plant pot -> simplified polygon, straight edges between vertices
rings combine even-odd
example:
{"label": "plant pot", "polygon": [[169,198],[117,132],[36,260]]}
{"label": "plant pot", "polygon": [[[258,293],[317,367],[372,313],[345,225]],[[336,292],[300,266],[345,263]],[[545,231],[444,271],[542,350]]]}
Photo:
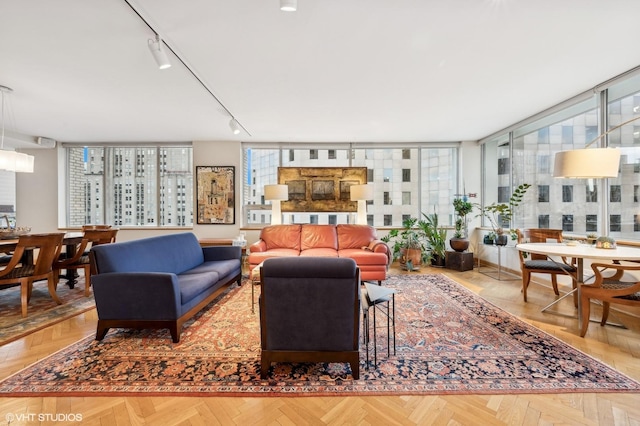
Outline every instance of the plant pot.
{"label": "plant pot", "polygon": [[443,256],[436,255],[432,255],[431,262],[431,266],[438,267],[444,267],[445,265],[445,257]]}
{"label": "plant pot", "polygon": [[502,246],[506,246],[508,242],[508,236],[506,235],[498,235],[496,238],[496,242],[495,240],[496,245]]}
{"label": "plant pot", "polygon": [[494,244],[494,240],[491,236],[487,235],[485,235],[483,239],[483,243],[486,245],[492,245]]}
{"label": "plant pot", "polygon": [[468,239],[462,238],[452,238],[449,240],[450,246],[454,251],[458,252],[462,252],[468,249],[470,243]]}
{"label": "plant pot", "polygon": [[404,265],[408,259],[411,261],[414,267],[421,265],[422,258],[422,254],[421,249],[410,249],[404,248],[406,249],[401,249],[400,263]]}

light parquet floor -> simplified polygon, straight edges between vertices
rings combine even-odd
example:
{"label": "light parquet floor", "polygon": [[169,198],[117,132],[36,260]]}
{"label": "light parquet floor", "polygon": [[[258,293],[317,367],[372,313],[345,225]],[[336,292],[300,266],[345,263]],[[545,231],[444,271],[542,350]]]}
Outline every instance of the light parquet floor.
{"label": "light parquet floor", "polygon": [[[437,396],[305,397],[296,398],[232,397],[209,398],[193,397],[68,397],[0,398],[0,425],[36,424],[130,425],[414,425],[640,425],[640,394],[600,393],[564,394]],[[617,313],[616,318],[627,325],[629,329],[592,324],[585,339],[578,337],[577,319],[540,312],[541,307],[553,300],[552,290],[542,285],[532,285],[529,291],[529,302],[524,304],[520,291],[520,281],[498,281],[474,270],[461,273],[447,270],[423,268],[422,273],[445,273],[498,306],[640,381],[640,319]],[[94,310],[37,332],[0,348],[0,378],[4,378],[38,360],[95,332],[97,317]],[[567,314],[575,313],[569,300],[560,303]],[[403,273],[394,269],[391,273]]]}

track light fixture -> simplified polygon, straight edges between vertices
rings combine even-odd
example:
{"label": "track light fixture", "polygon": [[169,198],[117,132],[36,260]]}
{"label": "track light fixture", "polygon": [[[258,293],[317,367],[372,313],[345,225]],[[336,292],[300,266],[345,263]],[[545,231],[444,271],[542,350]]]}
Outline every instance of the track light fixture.
{"label": "track light fixture", "polygon": [[292,11],[296,11],[297,9],[297,0],[280,0],[280,10],[289,12]]}
{"label": "track light fixture", "polygon": [[[159,35],[159,31],[153,27],[150,23],[136,8],[129,0],[123,0],[129,7],[148,27],[152,31],[156,34],[155,39],[148,39],[148,46],[156,61],[160,69],[165,69],[171,67],[166,51],[170,51],[175,59],[176,58],[195,79],[227,113],[231,118],[229,125],[234,135],[240,134],[241,130],[249,136],[252,135],[240,122],[236,120],[231,112],[214,93],[211,89],[189,66],[178,52],[168,43],[162,40]],[[290,8],[282,10],[295,10],[297,1],[295,0],[281,0],[281,8],[286,7]]]}
{"label": "track light fixture", "polygon": [[166,69],[171,67],[171,64],[169,60],[167,55],[162,46],[162,40],[158,34],[156,34],[156,39],[148,39],[148,46],[157,64],[159,69]]}
{"label": "track light fixture", "polygon": [[232,117],[229,123],[229,125],[234,135],[236,135],[240,133],[241,129],[241,127],[239,123],[236,119]]}

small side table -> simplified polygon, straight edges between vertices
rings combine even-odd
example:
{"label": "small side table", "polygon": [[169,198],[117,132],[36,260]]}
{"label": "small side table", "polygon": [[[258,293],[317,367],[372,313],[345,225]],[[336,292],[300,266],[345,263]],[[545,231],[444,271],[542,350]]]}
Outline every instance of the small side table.
{"label": "small side table", "polygon": [[263,263],[261,263],[254,267],[250,274],[251,296],[251,305],[252,313],[255,313],[255,298],[254,289],[256,285],[260,285],[261,281],[261,270]]}
{"label": "small side table", "polygon": [[393,354],[396,355],[395,320],[395,296],[396,290],[365,282],[364,287],[362,301],[364,337],[366,348],[366,362],[368,368],[369,360],[369,344],[370,340],[369,311],[372,307],[373,317],[373,340],[374,366],[377,366],[376,311],[379,310],[387,317],[387,352],[389,357],[391,354],[391,347],[393,347]]}

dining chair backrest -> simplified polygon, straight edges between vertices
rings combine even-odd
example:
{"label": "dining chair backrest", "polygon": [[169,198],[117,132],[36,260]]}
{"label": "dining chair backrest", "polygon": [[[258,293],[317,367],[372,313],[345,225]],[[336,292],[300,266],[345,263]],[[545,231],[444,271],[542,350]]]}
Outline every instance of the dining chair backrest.
{"label": "dining chair backrest", "polygon": [[65,267],[73,265],[78,262],[83,263],[89,263],[88,258],[82,259],[84,257],[88,256],[88,252],[92,246],[103,244],[107,244],[115,242],[118,230],[116,227],[111,229],[101,229],[85,230],[81,242],[76,247],[72,256],[66,257],[62,256],[56,264],[57,269],[65,269]]}
{"label": "dining chair backrest", "polygon": [[112,243],[116,241],[116,236],[118,232],[118,228],[111,228],[107,229],[90,229],[84,231],[84,238],[90,241],[91,245],[95,245]]}
{"label": "dining chair backrest", "polygon": [[[33,234],[20,236],[14,255],[14,257],[18,256],[22,257],[22,253],[27,250],[34,250],[34,269],[33,275],[37,276],[51,272],[54,260],[58,259],[61,250],[64,233],[50,233],[46,234]],[[35,254],[36,249],[38,254]]]}
{"label": "dining chair backrest", "polygon": [[83,225],[82,228],[83,231],[87,230],[106,229],[110,229],[111,227],[111,225],[98,224],[86,224],[88,225]]}
{"label": "dining chair backrest", "polygon": [[[527,229],[517,230],[518,239],[518,243],[523,243],[527,242],[532,243],[563,242],[562,232],[564,232],[560,229],[532,228]],[[538,254],[530,253],[531,259],[534,260],[542,260],[547,259],[547,256]]]}

